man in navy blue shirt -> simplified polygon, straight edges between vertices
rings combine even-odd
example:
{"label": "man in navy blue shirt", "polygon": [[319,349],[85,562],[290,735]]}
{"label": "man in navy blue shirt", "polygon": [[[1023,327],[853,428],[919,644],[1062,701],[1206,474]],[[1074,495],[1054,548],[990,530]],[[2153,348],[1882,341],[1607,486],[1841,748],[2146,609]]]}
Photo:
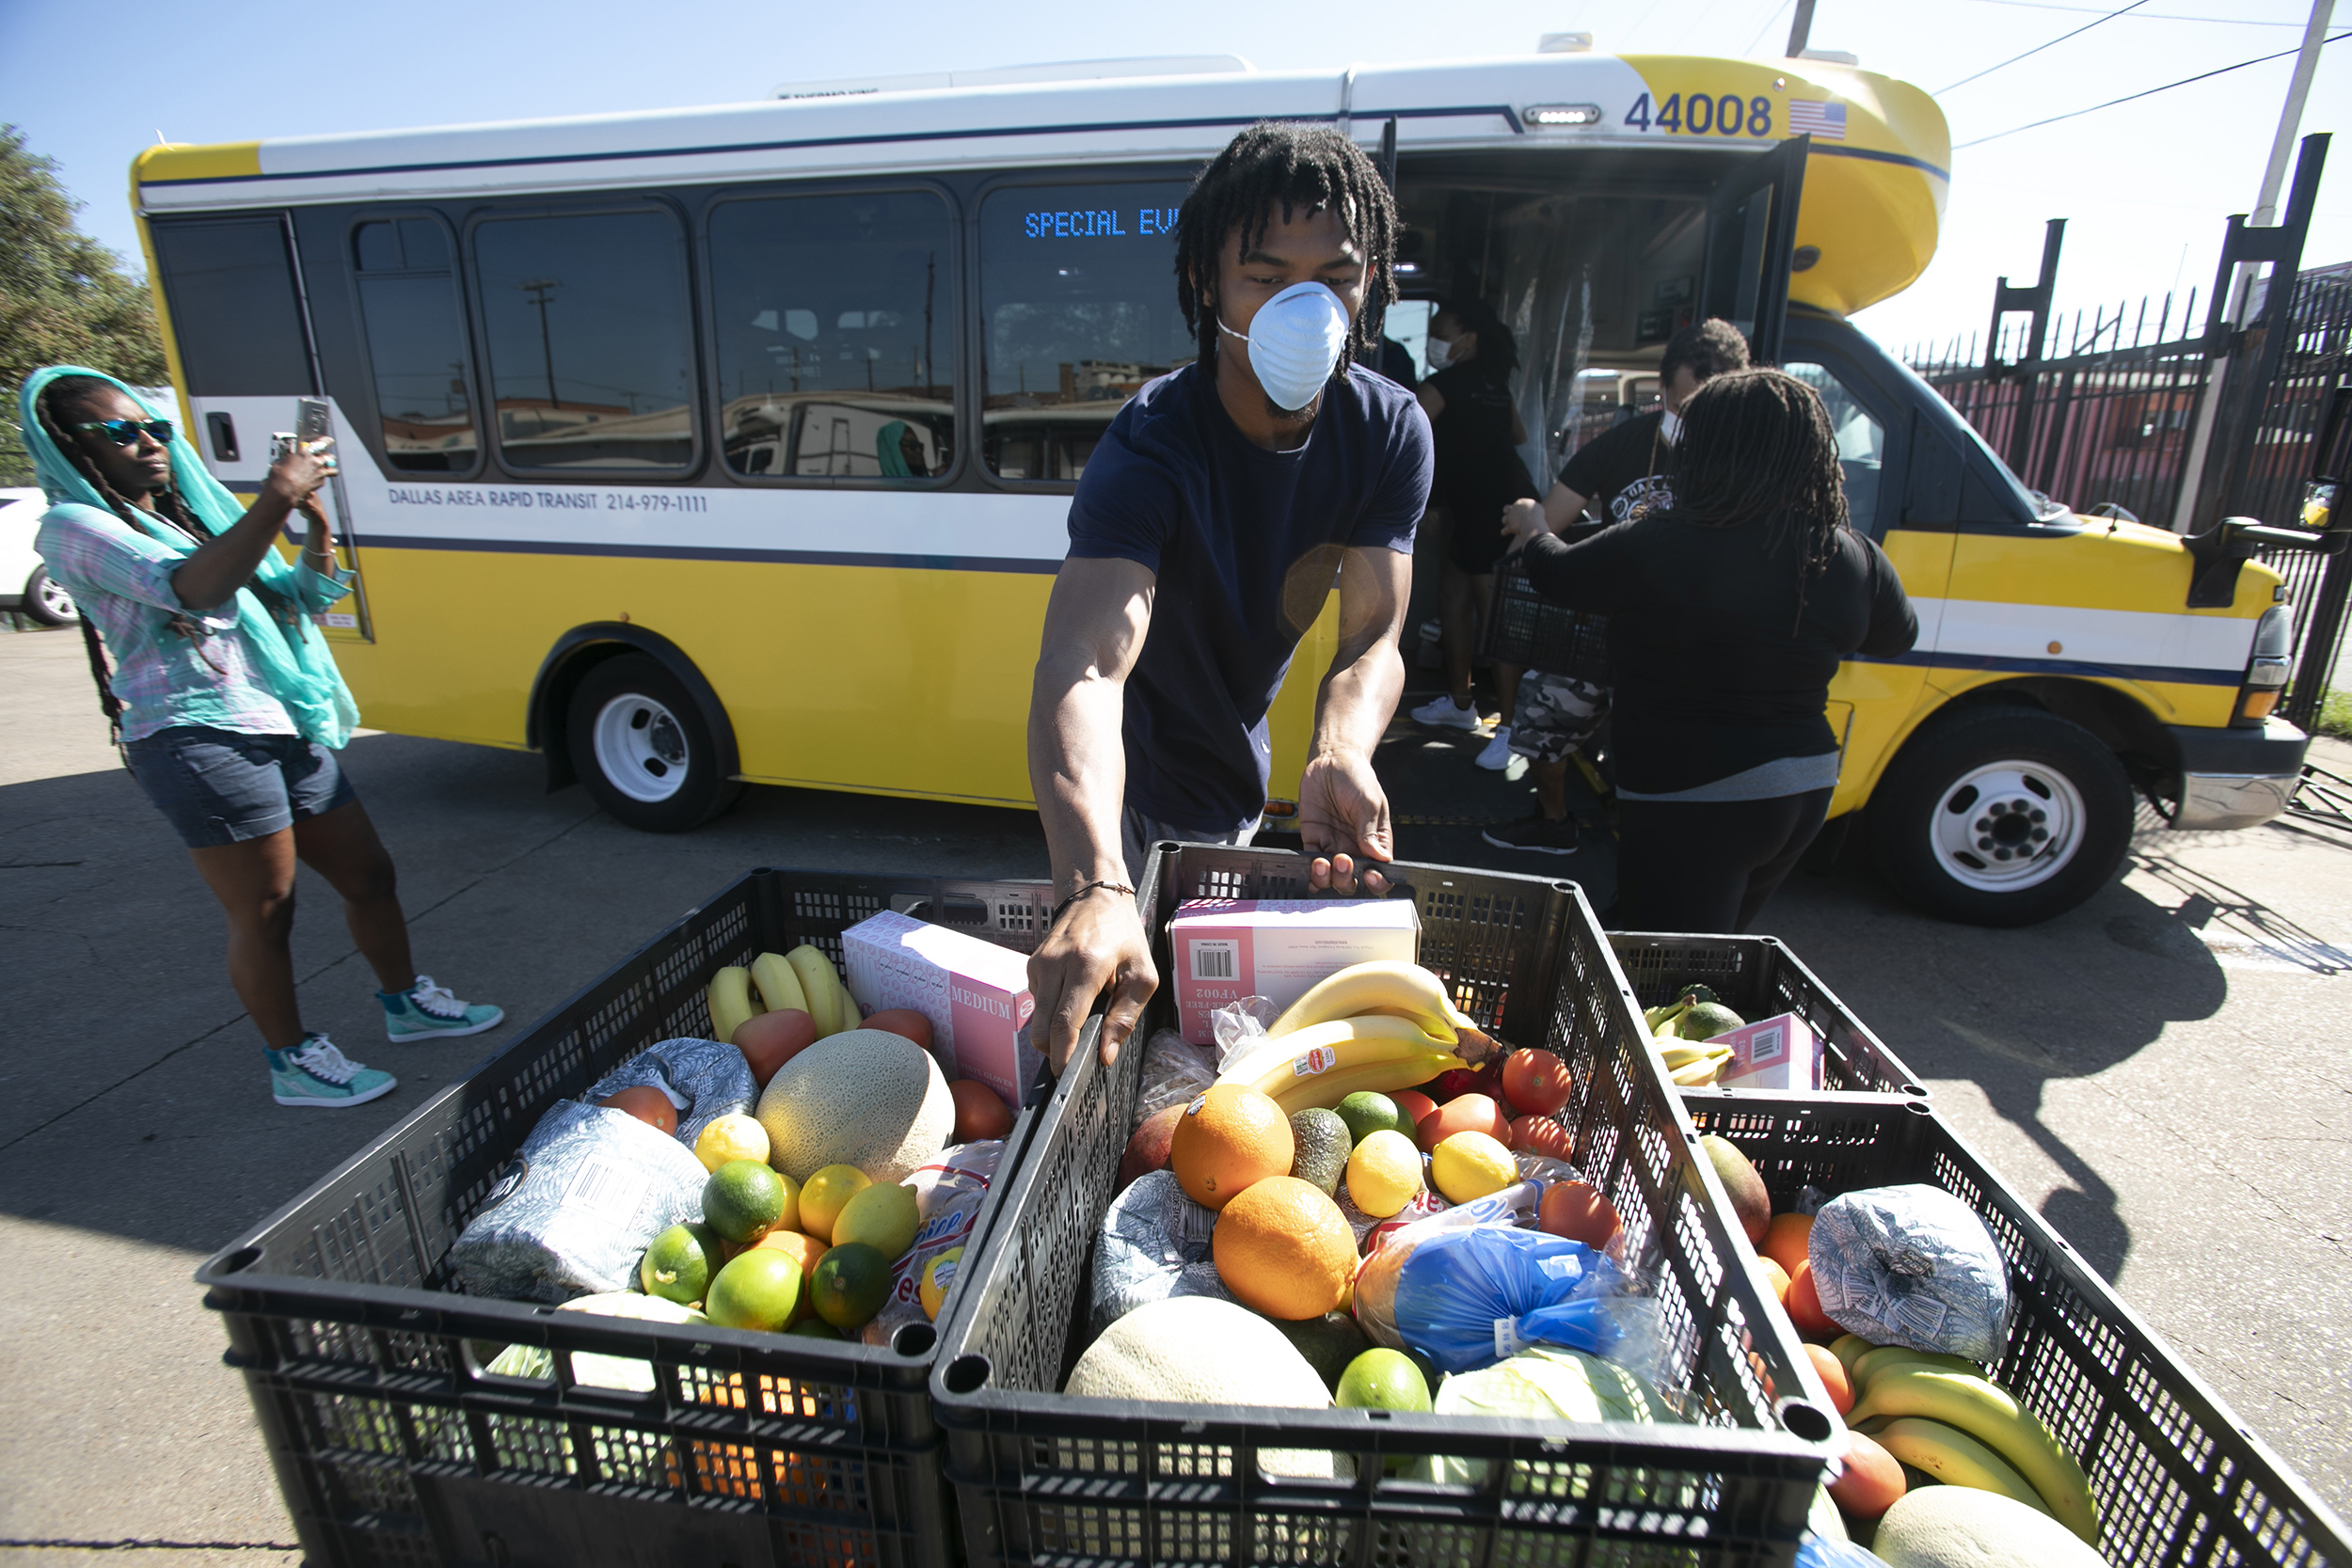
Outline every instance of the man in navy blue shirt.
{"label": "man in navy blue shirt", "polygon": [[1385,884],[1356,863],[1393,858],[1389,809],[1371,760],[1404,686],[1398,641],[1409,593],[1412,540],[1430,488],[1433,442],[1411,393],[1357,363],[1393,297],[1394,203],[1369,158],[1329,127],[1262,122],[1244,133],[1203,170],[1182,207],[1177,234],[1178,301],[1200,340],[1200,358],[1144,388],[1119,414],[1088,463],[1070,514],[1071,546],[1049,601],[1029,719],[1029,768],[1051,853],[1058,911],[1029,963],[1036,1040],[1058,1072],[1097,997],[1112,992],[1100,1039],[1105,1063],[1134,1028],[1158,980],[1133,891],[1153,839],[1246,844],[1263,811],[1270,766],[1266,714],[1298,643],[1337,581],[1341,643],[1321,686],[1298,813],[1312,886],[1343,893]]}

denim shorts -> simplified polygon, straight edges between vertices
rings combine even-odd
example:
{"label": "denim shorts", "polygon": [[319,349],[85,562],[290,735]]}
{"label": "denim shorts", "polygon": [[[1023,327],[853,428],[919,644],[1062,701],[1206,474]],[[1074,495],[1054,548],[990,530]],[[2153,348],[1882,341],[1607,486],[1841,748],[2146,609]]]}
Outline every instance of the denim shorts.
{"label": "denim shorts", "polygon": [[133,775],[189,848],[211,847],[262,837],[357,800],[332,751],[295,736],[244,734],[199,726],[172,726],[129,742],[124,749]]}

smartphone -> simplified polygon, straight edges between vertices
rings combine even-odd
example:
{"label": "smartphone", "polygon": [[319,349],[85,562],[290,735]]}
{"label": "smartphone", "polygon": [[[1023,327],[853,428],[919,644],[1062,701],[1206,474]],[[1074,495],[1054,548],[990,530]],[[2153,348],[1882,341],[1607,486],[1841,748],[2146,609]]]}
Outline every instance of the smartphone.
{"label": "smartphone", "polygon": [[[324,399],[303,397],[296,400],[296,431],[290,433],[273,433],[272,464],[298,446],[329,436],[331,433],[329,405]],[[289,513],[284,527],[285,537],[299,546],[307,538],[310,521],[301,512]]]}

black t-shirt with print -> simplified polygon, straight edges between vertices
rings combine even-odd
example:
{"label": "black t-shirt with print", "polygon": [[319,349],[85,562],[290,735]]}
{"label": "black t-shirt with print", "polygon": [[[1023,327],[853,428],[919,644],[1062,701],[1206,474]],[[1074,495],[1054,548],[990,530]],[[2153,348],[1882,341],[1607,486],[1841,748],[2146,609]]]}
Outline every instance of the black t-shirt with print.
{"label": "black t-shirt with print", "polygon": [[1645,501],[1664,497],[1675,449],[1662,436],[1662,411],[1654,411],[1619,424],[1586,443],[1570,457],[1558,474],[1560,484],[1587,498],[1602,524],[1623,522]]}

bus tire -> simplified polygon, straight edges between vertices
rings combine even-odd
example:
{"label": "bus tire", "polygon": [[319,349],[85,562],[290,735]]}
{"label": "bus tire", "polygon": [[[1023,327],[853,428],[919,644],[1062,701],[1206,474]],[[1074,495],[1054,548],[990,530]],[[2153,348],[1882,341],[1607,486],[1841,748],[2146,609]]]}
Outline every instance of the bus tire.
{"label": "bus tire", "polygon": [[2129,845],[2136,811],[2134,792],[2122,765],[2087,728],[2036,707],[2004,705],[1965,709],[1936,721],[1911,742],[1894,763],[1869,800],[1867,818],[1874,854],[1881,870],[1907,898],[1932,915],[1961,923],[1995,927],[2026,926],[2052,918],[2083,904],[2114,876]]}
{"label": "bus tire", "polygon": [[631,652],[602,660],[584,675],[571,696],[565,738],[575,773],[600,808],[623,825],[653,833],[691,831],[726,810],[741,798],[743,784],[720,773],[718,746],[685,685],[650,656]]}

